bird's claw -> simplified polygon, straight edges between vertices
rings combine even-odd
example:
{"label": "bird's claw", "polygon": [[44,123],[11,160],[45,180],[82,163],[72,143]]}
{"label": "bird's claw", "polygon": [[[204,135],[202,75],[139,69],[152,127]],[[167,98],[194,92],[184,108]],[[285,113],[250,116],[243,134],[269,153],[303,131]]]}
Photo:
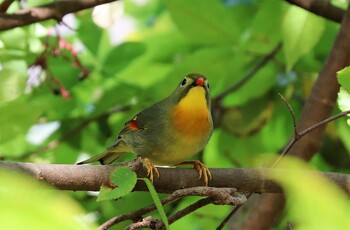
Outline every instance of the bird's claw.
{"label": "bird's claw", "polygon": [[160,175],[158,170],[154,165],[148,158],[144,158],[143,160],[143,164],[144,166],[147,170],[147,178],[148,176],[150,180],[153,185],[154,173],[158,175],[157,176],[159,179]]}
{"label": "bird's claw", "polygon": [[199,175],[199,179],[203,178],[205,183],[205,186],[208,186],[209,179],[210,181],[212,178],[211,172],[209,171],[208,167],[207,167],[202,163],[200,161],[196,160],[197,161],[193,161],[193,165],[196,170],[198,171]]}
{"label": "bird's claw", "polygon": [[199,175],[199,179],[203,178],[204,182],[205,182],[205,186],[208,186],[208,183],[212,178],[211,172],[209,170],[204,164],[197,160],[193,160],[195,161],[186,161],[176,164],[176,166],[185,165],[193,165],[194,168],[198,171]]}

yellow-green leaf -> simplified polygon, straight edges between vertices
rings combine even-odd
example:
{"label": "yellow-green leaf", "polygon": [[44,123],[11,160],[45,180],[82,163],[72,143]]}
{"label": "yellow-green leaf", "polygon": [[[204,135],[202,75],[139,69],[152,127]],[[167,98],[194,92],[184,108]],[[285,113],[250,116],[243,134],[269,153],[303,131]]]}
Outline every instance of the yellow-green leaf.
{"label": "yellow-green leaf", "polygon": [[71,229],[95,229],[97,226],[91,226],[81,219],[84,213],[77,203],[65,194],[54,190],[35,181],[31,178],[11,172],[0,171],[0,182],[0,229],[50,229],[54,230]]}
{"label": "yellow-green leaf", "polygon": [[282,28],[283,46],[287,67],[289,71],[293,66],[301,57],[309,52],[317,43],[321,37],[325,27],[325,23],[324,19],[298,7],[291,6],[285,15],[283,22]]}
{"label": "yellow-green leaf", "polygon": [[282,185],[287,197],[287,218],[292,223],[294,229],[303,229],[307,230],[318,229],[350,229],[350,220],[349,216],[350,210],[350,203],[348,197],[333,183],[321,175],[299,160],[285,157],[279,166],[281,169],[289,169],[282,173],[271,175],[271,177]]}

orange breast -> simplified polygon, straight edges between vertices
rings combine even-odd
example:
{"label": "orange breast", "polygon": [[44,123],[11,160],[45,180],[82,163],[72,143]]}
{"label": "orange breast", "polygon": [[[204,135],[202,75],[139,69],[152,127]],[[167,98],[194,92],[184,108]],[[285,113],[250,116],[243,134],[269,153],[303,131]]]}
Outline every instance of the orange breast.
{"label": "orange breast", "polygon": [[172,110],[171,117],[172,124],[174,129],[182,135],[187,138],[199,138],[203,136],[207,136],[211,128],[211,121],[209,112],[207,106],[207,102],[205,96],[205,91],[202,87],[198,86],[191,89],[190,90],[185,97],[181,99],[178,105]]}

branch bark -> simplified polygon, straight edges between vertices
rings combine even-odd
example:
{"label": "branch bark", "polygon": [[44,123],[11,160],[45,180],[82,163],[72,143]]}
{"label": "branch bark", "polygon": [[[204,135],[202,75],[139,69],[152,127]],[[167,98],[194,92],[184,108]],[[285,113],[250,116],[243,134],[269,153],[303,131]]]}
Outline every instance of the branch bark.
{"label": "branch bark", "polygon": [[331,4],[329,0],[285,0],[289,3],[300,7],[319,16],[321,16],[335,22],[340,23],[341,23],[343,17],[345,13],[346,12],[342,9],[337,7]]}
{"label": "branch bark", "polygon": [[[12,14],[0,13],[0,31],[3,31],[18,27],[24,26],[43,21],[47,20],[52,19],[60,21],[65,14],[73,13],[99,5],[112,2],[118,0],[77,0],[75,1],[58,1],[29,9],[20,10]],[[340,23],[346,11],[332,5],[326,0],[285,0],[291,4],[293,4],[305,9],[315,14],[326,18],[335,22]],[[1,11],[5,13],[5,10]]]}
{"label": "branch bark", "polygon": [[[349,7],[345,14],[339,31],[331,51],[323,68],[319,74],[318,78],[314,85],[310,95],[302,111],[298,125],[298,130],[303,130],[329,117],[333,110],[339,88],[336,78],[336,72],[347,66],[350,62],[350,32],[348,28],[350,28],[350,11]],[[260,199],[256,206],[251,208],[252,213],[240,227],[240,229],[271,229],[274,222],[280,215],[284,206],[284,198],[282,195],[272,194],[265,194],[260,197]],[[297,142],[290,150],[289,153],[307,161],[311,159],[313,155],[317,152],[321,143],[325,128],[325,126],[323,126],[308,134]]]}
{"label": "branch bark", "polygon": [[[37,179],[62,190],[85,191],[98,191],[101,185],[110,185],[111,183],[109,176],[112,171],[118,166],[125,165],[132,166],[133,163],[113,165],[77,165],[26,163],[4,162],[0,162],[0,170],[13,170],[30,175]],[[236,168],[234,169],[210,169],[213,179],[209,182],[209,186],[221,188],[227,187],[236,188],[240,191],[258,193],[281,193],[283,189],[276,183],[266,176],[274,173],[283,174],[287,170],[277,169],[262,169]],[[158,168],[160,173],[160,178],[155,178],[154,185],[157,191],[163,193],[171,193],[179,189],[203,186],[204,182],[198,179],[198,173],[195,169],[183,168]],[[328,172],[305,171],[305,173],[319,173],[325,176],[340,186],[346,193],[350,195],[350,175]],[[135,187],[135,191],[148,191],[146,185],[140,180]],[[145,177],[147,172],[143,167],[135,170],[139,178]]]}
{"label": "branch bark", "polygon": [[51,3],[36,7],[28,9],[21,10],[11,14],[4,13],[0,13],[0,31],[2,31],[35,23],[51,19],[61,21],[64,15],[75,12],[94,7],[95,6],[115,1],[117,0],[78,0],[74,1],[55,1]]}

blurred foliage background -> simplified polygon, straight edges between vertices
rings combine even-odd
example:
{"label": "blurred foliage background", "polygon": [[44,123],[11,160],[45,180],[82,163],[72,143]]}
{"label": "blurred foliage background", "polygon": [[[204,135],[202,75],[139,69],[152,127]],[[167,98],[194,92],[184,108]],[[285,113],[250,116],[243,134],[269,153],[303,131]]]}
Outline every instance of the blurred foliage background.
{"label": "blurred foliage background", "polygon": [[[334,41],[339,25],[282,1],[264,0],[224,0],[210,1],[192,0],[124,0],[67,15],[59,25],[53,20],[0,32],[0,160],[7,161],[38,162],[64,164],[72,164],[103,151],[114,139],[125,122],[142,109],[169,95],[185,75],[192,72],[200,72],[209,78],[212,99],[241,80],[268,54],[279,45],[283,44],[282,49],[242,87],[223,98],[216,128],[210,141],[203,153],[197,156],[209,167],[260,167],[264,162],[261,157],[277,154],[284,146],[293,133],[293,125],[290,113],[278,95],[279,92],[285,96],[298,116],[312,85],[324,63]],[[328,126],[321,150],[310,162],[318,170],[349,173],[350,163],[350,130],[344,119],[339,119]],[[95,194],[83,192],[64,192],[82,206],[89,220],[97,225],[116,215],[137,209],[152,203],[149,193],[132,193],[117,201],[96,202]],[[209,205],[173,224],[171,229],[214,229],[228,213],[232,207]],[[169,215],[191,203],[198,198],[187,198],[174,205],[165,207]],[[25,8],[52,2],[47,0],[27,0]],[[345,9],[347,1],[337,0],[331,2]],[[7,12],[16,12],[22,4],[14,3]],[[285,215],[278,226],[284,227],[289,216]],[[132,160],[134,155],[128,155],[119,160]],[[121,229],[130,222],[113,228]]]}

